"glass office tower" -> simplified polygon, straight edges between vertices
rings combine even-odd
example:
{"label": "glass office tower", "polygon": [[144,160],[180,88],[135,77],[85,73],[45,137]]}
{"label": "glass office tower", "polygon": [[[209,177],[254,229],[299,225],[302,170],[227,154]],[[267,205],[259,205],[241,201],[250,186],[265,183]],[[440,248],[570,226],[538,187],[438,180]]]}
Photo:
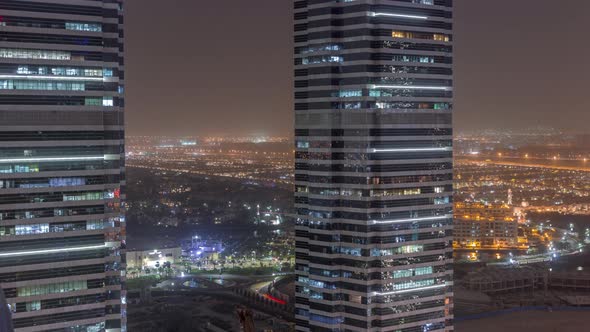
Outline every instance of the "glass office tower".
{"label": "glass office tower", "polygon": [[12,312],[15,331],[27,332],[42,331],[125,331],[125,294],[122,288],[125,278],[124,250],[125,246],[124,217],[122,205],[124,178],[123,19],[122,0],[1,0],[0,5],[0,283]]}
{"label": "glass office tower", "polygon": [[295,137],[296,141],[295,202],[297,217],[296,313],[297,331],[327,332],[364,331],[427,332],[452,330],[452,96],[452,0],[294,0],[295,34]]}

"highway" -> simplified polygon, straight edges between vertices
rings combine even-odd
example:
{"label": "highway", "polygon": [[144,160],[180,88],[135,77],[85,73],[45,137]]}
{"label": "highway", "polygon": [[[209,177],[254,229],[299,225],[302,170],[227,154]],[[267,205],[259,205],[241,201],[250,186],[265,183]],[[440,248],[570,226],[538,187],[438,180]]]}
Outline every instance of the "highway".
{"label": "highway", "polygon": [[479,158],[461,157],[457,157],[455,161],[460,162],[474,164],[485,164],[490,165],[511,166],[535,168],[552,169],[570,171],[577,171],[590,172],[590,162],[588,166],[582,165],[577,166],[575,165],[568,166],[568,165],[559,164],[558,165],[559,161],[550,160],[546,160],[546,163],[540,162],[529,161],[521,159],[507,160],[509,158],[496,159],[498,158],[493,159],[485,158],[487,159]]}

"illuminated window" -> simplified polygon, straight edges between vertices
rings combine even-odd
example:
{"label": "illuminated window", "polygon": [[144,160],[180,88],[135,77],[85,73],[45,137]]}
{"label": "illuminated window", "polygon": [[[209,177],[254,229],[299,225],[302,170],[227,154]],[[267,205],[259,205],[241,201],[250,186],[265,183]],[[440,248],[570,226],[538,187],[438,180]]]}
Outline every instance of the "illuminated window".
{"label": "illuminated window", "polygon": [[102,25],[97,23],[80,23],[66,22],[65,26],[66,30],[83,31],[97,32],[101,32],[102,30]]}
{"label": "illuminated window", "polygon": [[362,90],[342,90],[340,91],[338,96],[342,98],[358,97],[362,97]]}
{"label": "illuminated window", "polygon": [[111,107],[114,106],[114,102],[113,97],[103,97],[102,107],[103,106]]}
{"label": "illuminated window", "polygon": [[332,250],[336,253],[344,254],[345,255],[356,256],[360,257],[362,255],[361,248],[347,247],[333,247]]}
{"label": "illuminated window", "polygon": [[15,235],[29,235],[40,234],[49,233],[49,224],[39,224],[35,225],[19,225],[15,226]]}
{"label": "illuminated window", "polygon": [[433,271],[433,267],[420,267],[415,269],[415,274],[416,276],[430,274],[434,273]]}
{"label": "illuminated window", "polygon": [[113,227],[112,226],[112,222],[100,220],[90,220],[88,221],[87,222],[86,229],[89,230],[99,230],[104,229],[109,226]]}
{"label": "illuminated window", "polygon": [[309,142],[302,141],[298,141],[297,144],[297,148],[301,148],[305,149],[310,147]]}
{"label": "illuminated window", "polygon": [[0,90],[31,90],[50,91],[54,90],[61,91],[85,91],[85,83],[67,82],[54,82],[32,81],[1,80],[0,81]]}
{"label": "illuminated window", "polygon": [[113,97],[105,97],[101,98],[93,97],[88,97],[86,98],[85,99],[85,106],[98,106],[113,107],[114,105],[114,101]]}
{"label": "illuminated window", "polygon": [[26,311],[30,312],[31,311],[36,311],[41,310],[41,302],[39,301],[35,301],[31,302],[27,302],[26,305]]}
{"label": "illuminated window", "polygon": [[434,63],[435,61],[433,57],[425,56],[417,56],[399,55],[395,55],[392,57],[392,61],[403,62],[409,62],[430,63]]}
{"label": "illuminated window", "polygon": [[84,69],[84,76],[88,76],[101,77],[103,76],[103,70],[99,69]]}
{"label": "illuminated window", "polygon": [[448,35],[438,34],[434,34],[433,37],[434,40],[437,41],[441,41],[448,42],[450,39]]}
{"label": "illuminated window", "polygon": [[39,172],[39,168],[38,165],[15,165],[12,172],[8,172],[11,173],[35,173]]}
{"label": "illuminated window", "polygon": [[71,281],[51,284],[34,286],[29,286],[21,287],[17,289],[17,295],[20,297],[35,296],[51,294],[70,292],[74,291],[87,289],[87,280],[81,280],[79,281]]}
{"label": "illuminated window", "polygon": [[52,187],[58,187],[77,186],[82,186],[86,184],[86,180],[83,178],[53,178],[49,180],[49,186]]}
{"label": "illuminated window", "polygon": [[[394,38],[417,39],[425,39],[439,41],[448,42],[450,41],[450,37],[449,35],[441,34],[429,34],[417,32],[397,31],[392,31],[392,37]],[[426,62],[428,61],[423,61]]]}
{"label": "illuminated window", "polygon": [[98,98],[91,97],[87,97],[86,99],[85,97],[85,106],[102,106],[102,99]]}
{"label": "illuminated window", "polygon": [[311,46],[301,50],[302,55],[303,54],[320,52],[329,51],[337,51],[343,48],[339,45],[335,44],[321,44],[319,45]]}
{"label": "illuminated window", "polygon": [[413,189],[402,189],[380,190],[372,190],[371,193],[371,197],[397,196],[402,196],[417,195],[421,194],[421,190],[420,188],[417,188]]}
{"label": "illuminated window", "polygon": [[435,284],[435,280],[433,279],[425,279],[427,280],[409,281],[393,285],[393,290],[401,290],[410,289],[429,286]]}
{"label": "illuminated window", "polygon": [[28,66],[19,66],[16,73],[26,75],[34,74],[34,72],[30,70]]}
{"label": "illuminated window", "polygon": [[71,53],[62,51],[38,50],[16,49],[0,48],[0,58],[5,58],[28,59],[35,59],[58,60],[71,60]]}
{"label": "illuminated window", "polygon": [[425,247],[422,245],[409,245],[395,248],[384,249],[382,248],[375,248],[371,249],[371,256],[375,257],[386,256],[396,255],[403,254],[409,254],[423,252]]}
{"label": "illuminated window", "polygon": [[100,200],[104,198],[105,198],[105,194],[102,192],[87,192],[89,193],[63,195],[63,201],[74,201],[93,200]]}
{"label": "illuminated window", "polygon": [[331,63],[340,63],[344,61],[342,56],[312,56],[311,57],[303,58],[302,60],[302,64],[306,64],[304,65],[310,64]]}
{"label": "illuminated window", "polygon": [[6,227],[0,226],[0,236],[11,236],[15,235],[15,228],[13,227]]}
{"label": "illuminated window", "polygon": [[296,189],[297,192],[301,192],[305,193],[309,192],[309,191],[308,187],[297,186]]}
{"label": "illuminated window", "polygon": [[409,32],[397,31],[392,31],[392,37],[397,38],[413,38],[413,34]]}
{"label": "illuminated window", "polygon": [[435,103],[434,105],[434,109],[437,110],[446,110],[450,109],[450,105],[447,103]]}
{"label": "illuminated window", "polygon": [[445,204],[449,204],[450,202],[450,201],[449,197],[445,197],[441,198],[435,198],[434,200],[434,204],[436,205]]}

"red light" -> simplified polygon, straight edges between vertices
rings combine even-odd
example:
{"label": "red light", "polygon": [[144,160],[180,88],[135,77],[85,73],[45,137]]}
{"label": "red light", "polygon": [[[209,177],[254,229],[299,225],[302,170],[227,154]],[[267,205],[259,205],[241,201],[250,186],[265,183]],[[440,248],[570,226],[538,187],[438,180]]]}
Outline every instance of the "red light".
{"label": "red light", "polygon": [[282,305],[286,305],[287,303],[286,301],[276,298],[268,294],[265,294],[262,296],[274,302],[278,303]]}

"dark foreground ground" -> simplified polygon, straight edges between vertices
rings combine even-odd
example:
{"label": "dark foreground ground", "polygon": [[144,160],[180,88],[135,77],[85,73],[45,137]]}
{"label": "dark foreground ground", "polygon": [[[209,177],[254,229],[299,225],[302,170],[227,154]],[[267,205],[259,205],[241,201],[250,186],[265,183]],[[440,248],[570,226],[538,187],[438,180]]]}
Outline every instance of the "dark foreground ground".
{"label": "dark foreground ground", "polygon": [[515,313],[471,321],[456,322],[455,327],[455,332],[499,332],[572,332],[589,331],[588,323],[590,315],[590,311],[572,312],[558,312],[536,311],[534,312],[525,312]]}

